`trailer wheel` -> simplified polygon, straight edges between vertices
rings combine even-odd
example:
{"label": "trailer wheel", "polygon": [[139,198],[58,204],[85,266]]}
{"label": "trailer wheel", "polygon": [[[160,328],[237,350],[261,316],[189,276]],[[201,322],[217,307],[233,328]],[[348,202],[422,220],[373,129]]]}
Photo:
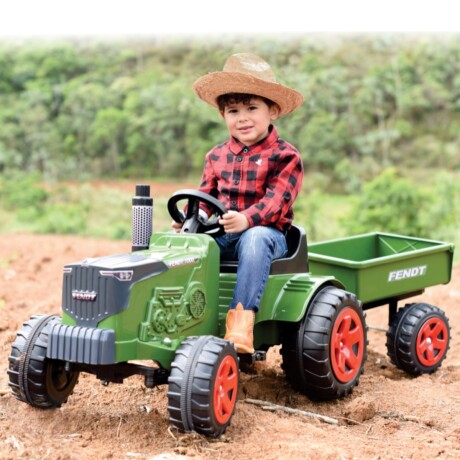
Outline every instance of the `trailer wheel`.
{"label": "trailer wheel", "polygon": [[450,327],[448,319],[442,310],[437,307],[424,303],[416,303],[407,305],[398,311],[392,320],[387,335],[387,353],[394,365],[412,375],[419,375],[425,373],[433,373],[441,366],[449,348],[450,338]]}
{"label": "trailer wheel", "polygon": [[26,322],[17,334],[12,346],[9,358],[9,384],[15,397],[19,400],[39,408],[55,408],[66,402],[68,397],[72,392],[77,382],[79,373],[67,368],[65,362],[46,358],[46,353],[48,342],[48,326],[61,320],[56,315],[36,315]]}
{"label": "trailer wheel", "polygon": [[224,433],[229,424],[234,413],[238,394],[239,378],[238,356],[234,347],[230,342],[212,336],[190,337],[183,342],[177,351],[168,380],[169,386],[168,395],[168,408],[171,423],[179,429],[186,432],[194,431],[212,437],[217,437]]}
{"label": "trailer wheel", "polygon": [[326,400],[338,398],[349,394],[358,383],[366,357],[367,329],[361,305],[354,294],[329,286],[320,291],[313,300],[303,320],[292,330],[286,330],[283,335],[281,352],[283,357],[283,368],[290,383],[294,388],[308,395],[311,399],[320,400]]}

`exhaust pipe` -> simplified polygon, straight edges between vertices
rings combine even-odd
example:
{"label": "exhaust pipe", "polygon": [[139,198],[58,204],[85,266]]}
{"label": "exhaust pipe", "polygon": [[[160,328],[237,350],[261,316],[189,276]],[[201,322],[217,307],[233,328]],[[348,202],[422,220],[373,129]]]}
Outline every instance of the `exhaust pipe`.
{"label": "exhaust pipe", "polygon": [[153,200],[150,196],[150,185],[136,185],[135,195],[132,199],[132,252],[150,248],[149,244],[152,233]]}

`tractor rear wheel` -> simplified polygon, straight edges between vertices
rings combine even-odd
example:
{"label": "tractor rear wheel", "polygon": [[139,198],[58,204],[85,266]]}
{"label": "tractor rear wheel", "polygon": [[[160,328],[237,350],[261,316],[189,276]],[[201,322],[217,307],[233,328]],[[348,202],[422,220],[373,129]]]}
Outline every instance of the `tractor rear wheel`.
{"label": "tractor rear wheel", "polygon": [[334,287],[328,286],[320,291],[313,300],[303,320],[292,330],[286,330],[282,340],[283,367],[287,379],[294,388],[308,395],[312,400],[326,400],[338,398],[349,394],[358,383],[366,357],[367,329],[361,305],[354,294],[345,291]]}
{"label": "tractor rear wheel", "polygon": [[202,336],[187,338],[177,350],[168,381],[169,385],[168,395],[168,408],[171,423],[179,429],[186,432],[194,431],[212,437],[216,437],[224,433],[230,422],[235,410],[239,384],[239,370],[237,353],[232,343],[213,336]]}
{"label": "tractor rear wheel", "polygon": [[50,360],[46,356],[49,326],[60,321],[60,317],[53,315],[36,315],[26,322],[17,334],[12,346],[9,358],[9,384],[15,397],[19,400],[39,408],[55,408],[66,402],[68,397],[72,392],[77,381],[79,373],[66,366],[65,362],[57,360]]}
{"label": "tractor rear wheel", "polygon": [[397,367],[412,375],[435,372],[441,365],[446,356],[450,341],[450,327],[448,319],[442,310],[437,307],[424,303],[415,303],[407,305],[399,310],[392,320],[387,335],[387,352],[392,362]]}

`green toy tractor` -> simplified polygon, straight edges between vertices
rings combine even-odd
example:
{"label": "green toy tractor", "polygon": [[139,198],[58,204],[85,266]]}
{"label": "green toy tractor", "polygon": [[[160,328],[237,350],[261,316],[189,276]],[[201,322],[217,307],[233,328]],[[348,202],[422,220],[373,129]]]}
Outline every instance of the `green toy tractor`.
{"label": "green toy tractor", "polygon": [[[254,328],[255,354],[238,356],[232,343],[224,340],[226,316],[236,280],[237,263],[220,260],[220,251],[213,237],[224,232],[217,219],[227,211],[215,198],[194,190],[180,190],[169,199],[168,208],[172,218],[184,224],[181,233],[161,232],[152,234],[152,203],[149,186],[138,185],[133,200],[133,247],[130,253],[82,260],[65,266],[63,272],[62,315],[37,315],[26,321],[13,342],[9,362],[9,383],[15,398],[38,408],[55,408],[66,402],[77,382],[80,371],[93,374],[104,383],[122,383],[125,378],[137,374],[143,375],[148,388],[167,383],[168,409],[171,423],[182,431],[195,431],[215,438],[225,431],[234,413],[238,394],[240,360],[263,360],[269,347],[280,344],[286,378],[294,388],[317,400],[333,399],[349,394],[358,382],[366,355],[367,333],[363,309],[390,303],[389,355],[395,364],[414,374],[434,371],[440,366],[447,352],[450,335],[448,320],[439,308],[425,304],[411,304],[397,312],[397,301],[424,290],[416,282],[421,281],[424,286],[449,281],[453,247],[442,243],[421,241],[442,254],[443,260],[432,262],[424,252],[425,275],[399,280],[400,273],[388,276],[388,271],[409,270],[414,263],[399,256],[383,272],[384,283],[374,274],[372,281],[378,294],[365,292],[367,305],[356,298],[362,286],[353,284],[356,276],[333,263],[326,264],[310,255],[312,270],[309,266],[305,230],[295,225],[287,233],[288,253],[285,258],[273,262]],[[200,203],[212,209],[216,217],[204,221],[200,215]],[[399,325],[408,321],[408,309],[411,313],[411,334],[402,336]],[[391,256],[377,254],[378,266],[384,265]],[[315,257],[330,259],[328,245]],[[178,210],[178,202],[187,203],[185,214]],[[343,255],[348,250],[336,244],[336,250]],[[441,278],[432,274],[443,268]]]}

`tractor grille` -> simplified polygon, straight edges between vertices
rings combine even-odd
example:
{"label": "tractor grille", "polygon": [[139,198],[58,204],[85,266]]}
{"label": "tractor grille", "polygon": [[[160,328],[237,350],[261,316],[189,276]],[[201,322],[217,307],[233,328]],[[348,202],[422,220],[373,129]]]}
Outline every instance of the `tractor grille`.
{"label": "tractor grille", "polygon": [[130,253],[85,260],[80,262],[64,266],[62,303],[63,311],[75,319],[78,326],[91,327],[97,326],[99,322],[128,308],[130,289],[136,282],[150,278],[168,270],[167,266],[161,261],[140,253]]}
{"label": "tractor grille", "polygon": [[63,289],[63,310],[76,320],[78,325],[94,327],[102,320],[123,310],[127,305],[130,283],[120,283],[113,278],[100,275],[100,268],[84,266],[73,266],[71,273],[64,274]]}

